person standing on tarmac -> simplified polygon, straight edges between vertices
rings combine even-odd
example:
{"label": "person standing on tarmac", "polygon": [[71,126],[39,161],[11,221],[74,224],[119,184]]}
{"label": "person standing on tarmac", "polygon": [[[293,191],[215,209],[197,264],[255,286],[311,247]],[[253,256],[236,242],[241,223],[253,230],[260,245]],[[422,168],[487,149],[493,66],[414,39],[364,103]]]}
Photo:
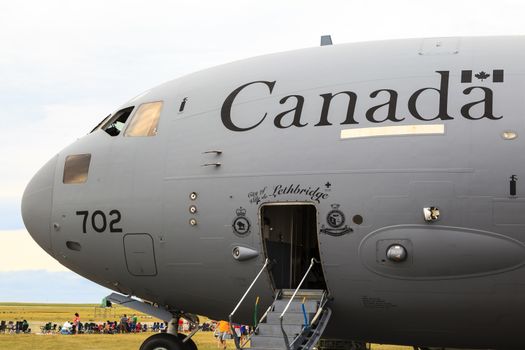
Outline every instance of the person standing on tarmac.
{"label": "person standing on tarmac", "polygon": [[221,347],[225,350],[227,346],[226,341],[226,339],[228,339],[230,332],[231,332],[229,322],[222,320],[221,320],[217,326],[219,331],[218,336],[218,347],[223,346]]}
{"label": "person standing on tarmac", "polygon": [[78,334],[79,332],[79,330],[80,318],[78,313],[75,313],[75,317],[73,319],[73,323],[72,321],[73,327],[72,326],[73,334]]}

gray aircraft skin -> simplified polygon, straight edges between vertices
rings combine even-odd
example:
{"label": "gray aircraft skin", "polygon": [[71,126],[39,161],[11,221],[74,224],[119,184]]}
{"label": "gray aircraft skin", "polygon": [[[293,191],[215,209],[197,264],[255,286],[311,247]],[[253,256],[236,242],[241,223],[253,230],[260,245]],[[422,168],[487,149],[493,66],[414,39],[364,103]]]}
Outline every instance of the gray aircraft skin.
{"label": "gray aircraft skin", "polygon": [[[102,286],[155,303],[168,309],[226,319],[275,246],[285,246],[284,276],[278,276],[275,267],[265,272],[235,318],[239,322],[250,323],[255,297],[260,295],[262,308],[271,304],[277,288],[295,288],[309,258],[317,257],[321,263],[316,283],[330,292],[333,314],[323,337],[382,343],[482,349],[524,349],[525,296],[525,154],[522,140],[525,135],[525,37],[478,37],[398,40],[317,47],[247,59],[194,73],[158,86],[125,103],[93,131],[59,152],[34,176],[25,191],[21,208],[25,225],[36,242],[63,265]],[[142,107],[143,120],[136,119],[137,133],[127,131]]]}

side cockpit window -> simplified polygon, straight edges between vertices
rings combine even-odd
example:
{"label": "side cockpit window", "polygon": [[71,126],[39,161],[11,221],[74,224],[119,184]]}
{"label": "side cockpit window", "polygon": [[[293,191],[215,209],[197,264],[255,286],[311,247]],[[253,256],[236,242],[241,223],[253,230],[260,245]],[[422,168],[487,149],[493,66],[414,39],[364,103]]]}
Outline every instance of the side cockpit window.
{"label": "side cockpit window", "polygon": [[98,125],[89,132],[92,133],[101,128],[103,124],[104,126],[106,122],[106,121],[110,119],[111,118],[111,114],[109,115],[102,120],[99,124],[96,124]]}
{"label": "side cockpit window", "polygon": [[101,129],[110,135],[115,136],[119,135],[123,128],[134,107],[128,107],[117,112],[112,116],[106,119],[106,121],[102,124]]}
{"label": "side cockpit window", "polygon": [[160,101],[156,102],[145,103],[139,106],[124,134],[124,136],[132,137],[143,136],[155,136],[157,133],[158,124],[163,104],[163,102]]}
{"label": "side cockpit window", "polygon": [[86,183],[88,176],[91,157],[91,154],[78,154],[76,155],[70,155],[66,157],[63,176],[63,184],[77,184]]}

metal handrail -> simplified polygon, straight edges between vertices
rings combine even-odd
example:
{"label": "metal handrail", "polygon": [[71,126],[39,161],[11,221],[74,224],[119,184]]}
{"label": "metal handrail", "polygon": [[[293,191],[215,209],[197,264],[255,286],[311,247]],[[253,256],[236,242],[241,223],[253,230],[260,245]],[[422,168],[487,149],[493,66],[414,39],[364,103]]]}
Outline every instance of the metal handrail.
{"label": "metal handrail", "polygon": [[316,313],[312,319],[311,320],[309,326],[312,326],[317,320],[324,309],[324,307],[328,301],[327,297],[326,299],[327,293],[327,291],[326,290],[323,294],[321,299],[319,303],[319,307]]}
{"label": "metal handrail", "polygon": [[233,311],[231,312],[229,316],[230,322],[232,317],[240,306],[244,300],[247,295],[250,291],[266,267],[268,266],[269,260],[267,257],[263,266],[250,285],[243,295],[240,300],[237,304]]}
{"label": "metal handrail", "polygon": [[312,268],[316,262],[319,263],[315,258],[312,258],[311,261],[310,265],[299,284],[294,292],[292,296],[289,300],[285,308],[281,314],[280,317],[281,321],[282,320],[290,305],[301,287]]}
{"label": "metal handrail", "polygon": [[[305,344],[301,344],[300,347],[301,346],[305,349],[309,349],[319,340],[320,336],[324,331],[325,327],[326,329],[326,324],[327,320],[331,317],[331,312],[330,308],[326,308],[321,317],[320,324],[314,329],[312,333],[308,338],[304,337],[302,337],[303,340],[307,340]],[[295,347],[294,343],[299,339],[296,338],[292,343],[294,347],[295,349]]]}
{"label": "metal handrail", "polygon": [[[228,317],[230,326],[233,332],[233,327],[232,318],[235,313],[238,309],[250,291],[262,273],[269,263],[269,259],[267,257],[264,264],[244,294],[239,301],[234,309],[230,314]],[[236,345],[237,349],[240,349],[238,342],[236,340]]]}
{"label": "metal handrail", "polygon": [[309,330],[318,320],[318,319],[325,310],[325,307],[328,301],[327,295],[327,291],[326,290],[323,294],[319,303],[319,307],[316,313],[312,319],[307,326],[308,327],[303,327],[302,332],[296,336],[293,340],[289,345],[289,348],[292,349],[297,341],[300,339],[304,339],[304,332]]}

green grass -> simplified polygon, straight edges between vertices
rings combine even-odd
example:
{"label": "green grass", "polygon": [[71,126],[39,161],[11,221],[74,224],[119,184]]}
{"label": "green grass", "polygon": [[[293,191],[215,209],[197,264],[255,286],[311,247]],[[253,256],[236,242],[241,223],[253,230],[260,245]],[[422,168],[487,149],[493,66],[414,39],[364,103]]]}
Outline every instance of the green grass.
{"label": "green grass", "polygon": [[[40,326],[48,322],[61,324],[67,320],[71,321],[75,312],[80,314],[82,322],[105,322],[106,318],[117,321],[123,313],[128,315],[136,314],[141,322],[156,322],[160,320],[124,307],[115,306],[109,311],[116,317],[103,317],[99,314],[95,315],[95,311],[100,311],[95,304],[50,304],[28,303],[0,303],[0,320],[13,321],[20,321],[26,319],[32,329],[33,334],[0,334],[0,350],[24,350],[28,349],[49,350],[68,350],[72,349],[79,350],[134,350],[139,348],[143,341],[154,333],[103,335],[95,334],[70,336],[55,334],[49,335],[35,334],[40,331]],[[200,350],[218,350],[217,344],[212,332],[199,332],[192,338]],[[411,347],[380,345],[373,345],[372,350],[412,350]],[[227,350],[234,350],[235,346],[232,340],[227,340]]]}
{"label": "green grass", "polygon": [[[63,349],[88,350],[136,350],[147,337],[154,333],[149,333],[133,334],[102,335],[80,335],[76,336],[56,335],[0,335],[0,349],[17,350],[37,349],[42,350],[59,350]],[[212,332],[197,333],[193,339],[200,350],[216,350],[217,346],[214,338]],[[232,341],[228,341],[228,349],[232,350],[236,349]]]}

